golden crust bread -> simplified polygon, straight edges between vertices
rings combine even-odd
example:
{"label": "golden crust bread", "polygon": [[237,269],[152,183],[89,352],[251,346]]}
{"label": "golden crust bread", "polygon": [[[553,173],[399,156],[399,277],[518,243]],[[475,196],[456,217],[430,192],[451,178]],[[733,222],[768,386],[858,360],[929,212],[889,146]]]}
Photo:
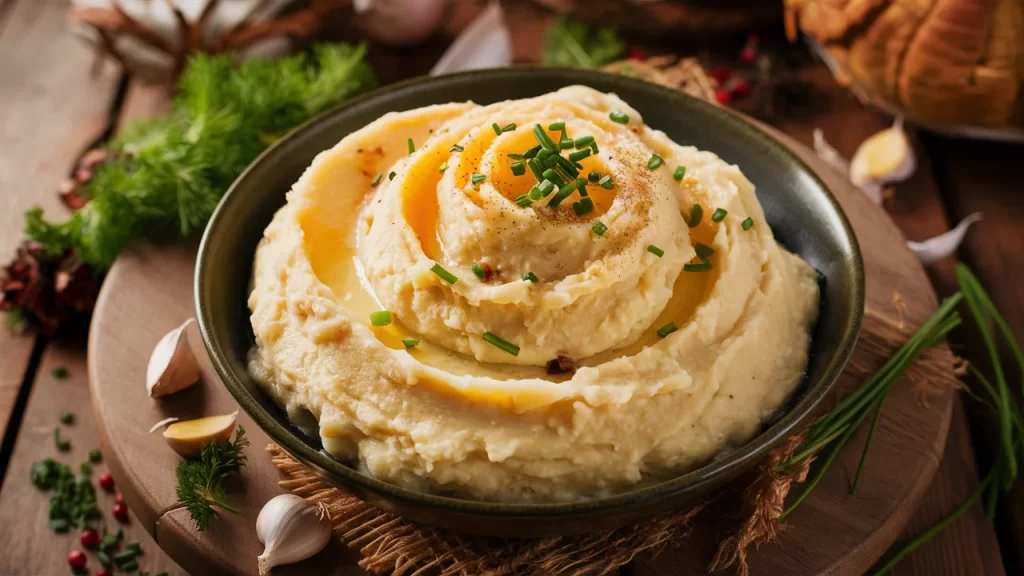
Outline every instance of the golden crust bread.
{"label": "golden crust bread", "polygon": [[787,16],[798,21],[800,29],[823,45],[847,68],[846,72],[878,97],[897,104],[921,121],[949,124],[1000,125],[1022,125],[1024,105],[1021,86],[1024,81],[1024,0],[786,0]]}

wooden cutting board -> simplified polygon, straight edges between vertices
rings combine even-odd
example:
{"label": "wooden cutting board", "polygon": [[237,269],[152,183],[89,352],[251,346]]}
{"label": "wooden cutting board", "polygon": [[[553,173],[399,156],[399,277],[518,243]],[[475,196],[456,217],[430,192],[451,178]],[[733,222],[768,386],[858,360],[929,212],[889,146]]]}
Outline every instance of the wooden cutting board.
{"label": "wooden cutting board", "polygon": [[[233,412],[238,406],[215,375],[195,334],[192,342],[204,365],[202,382],[187,391],[156,402],[145,391],[145,369],[152,348],[163,335],[194,314],[192,283],[197,242],[164,246],[136,246],[122,255],[109,273],[94,314],[89,343],[89,367],[93,403],[108,464],[130,507],[164,550],[184,568],[195,574],[256,574],[256,557],[263,548],[255,536],[255,520],[264,502],[282,491],[276,486],[279,475],[263,450],[269,439],[243,412],[238,419],[253,442],[248,451],[249,463],[229,498],[241,511],[238,515],[222,514],[207,532],[195,532],[185,511],[176,505],[174,468],[179,460],[158,433],[147,434],[152,424],[166,417],[192,418]],[[913,392],[912,370],[897,384],[887,401],[856,496],[847,493],[865,435],[862,429],[809,498],[788,521],[778,543],[751,552],[751,575],[860,574],[873,564],[897,538],[930,483],[943,451],[952,409],[953,390],[940,390],[923,406]],[[937,307],[936,297],[920,263],[906,247],[903,236],[882,209],[871,204],[863,194],[804,147],[778,132],[775,137],[802,157],[833,190],[856,231],[865,260],[868,307],[898,317],[892,298],[897,291],[906,303],[905,320],[916,327]],[[719,540],[735,527],[735,519],[703,516],[689,538],[667,553],[673,561],[658,561],[661,574],[670,565],[679,575],[704,574]],[[357,554],[336,543],[311,560],[274,574],[363,574],[356,564]],[[859,379],[844,373],[836,389],[843,394],[859,383]],[[875,366],[878,360],[855,350],[853,362]],[[641,555],[635,568],[639,572],[650,566]]]}

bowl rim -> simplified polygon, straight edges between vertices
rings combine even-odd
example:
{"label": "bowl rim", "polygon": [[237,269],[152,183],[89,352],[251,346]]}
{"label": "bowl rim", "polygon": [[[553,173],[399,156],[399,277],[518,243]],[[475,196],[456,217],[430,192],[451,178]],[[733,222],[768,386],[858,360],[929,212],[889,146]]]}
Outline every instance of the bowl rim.
{"label": "bowl rim", "polygon": [[[226,387],[253,421],[290,454],[340,482],[362,491],[374,494],[400,505],[424,506],[495,517],[570,517],[574,515],[592,515],[655,502],[704,487],[747,468],[751,458],[762,458],[796,429],[830,392],[852,354],[863,319],[865,296],[865,277],[863,260],[857,238],[844,212],[829,188],[809,165],[756,123],[737,112],[663,86],[624,76],[595,70],[558,68],[535,65],[517,65],[511,67],[475,70],[440,76],[423,76],[401,81],[356,97],[318,115],[292,130],[261,153],[232,184],[219,202],[206,227],[198,249],[193,287],[199,330],[212,364]],[[520,74],[526,71],[563,76],[584,84],[587,78],[614,77],[617,82],[643,84],[642,88],[655,93],[666,102],[687,100],[712,119],[748,133],[751,138],[783,155],[813,181],[831,206],[841,225],[841,233],[850,246],[853,283],[848,297],[854,313],[845,319],[833,359],[822,371],[818,387],[806,390],[784,414],[756,436],[723,458],[714,459],[692,470],[666,480],[633,488],[613,495],[566,502],[509,502],[474,500],[414,491],[373,477],[332,458],[310,446],[289,426],[283,423],[248,392],[226,359],[228,355],[219,337],[213,332],[211,312],[206,303],[206,252],[219,223],[241,197],[238,192],[256,167],[272,160],[284,148],[330,118],[373,99],[415,87],[475,77],[480,81]]]}

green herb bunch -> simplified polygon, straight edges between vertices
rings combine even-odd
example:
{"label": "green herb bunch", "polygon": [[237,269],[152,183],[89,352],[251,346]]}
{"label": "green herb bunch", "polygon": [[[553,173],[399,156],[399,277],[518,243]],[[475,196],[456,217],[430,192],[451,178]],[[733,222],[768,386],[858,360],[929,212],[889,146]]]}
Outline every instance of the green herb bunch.
{"label": "green herb bunch", "polygon": [[91,521],[98,520],[101,516],[96,503],[95,491],[87,475],[83,474],[80,478],[76,478],[70,467],[65,464],[57,462],[50,458],[45,458],[33,463],[30,469],[30,481],[38,488],[45,491],[52,490],[49,508],[49,519],[52,530],[60,533],[67,532],[71,526],[86,528]]}
{"label": "green herb bunch", "polygon": [[544,51],[542,61],[546,65],[579,68],[598,68],[619,58],[625,50],[625,45],[614,29],[600,26],[596,26],[580,21],[564,17],[560,17],[553,22],[546,31]]}
{"label": "green herb bunch", "polygon": [[237,514],[237,509],[226,502],[226,491],[225,480],[229,474],[240,471],[245,465],[246,457],[243,450],[250,444],[245,437],[244,427],[239,426],[232,442],[211,442],[202,447],[199,460],[185,460],[179,463],[176,469],[177,484],[176,493],[178,500],[188,511],[198,530],[202,531],[208,528],[217,514],[214,506]]}
{"label": "green herb bunch", "polygon": [[328,108],[375,86],[374,74],[364,59],[365,47],[339,44],[313,47],[312,53],[272,60],[251,59],[235,67],[232,57],[199,55],[191,59],[182,76],[168,116],[133,125],[109,145],[114,158],[100,165],[82,194],[90,200],[65,223],[46,222],[39,207],[26,213],[26,234],[55,256],[75,248],[84,262],[101,271],[107,269],[127,243],[135,237],[170,231],[188,236],[202,230],[218,202],[233,180],[270,144],[290,130]]}

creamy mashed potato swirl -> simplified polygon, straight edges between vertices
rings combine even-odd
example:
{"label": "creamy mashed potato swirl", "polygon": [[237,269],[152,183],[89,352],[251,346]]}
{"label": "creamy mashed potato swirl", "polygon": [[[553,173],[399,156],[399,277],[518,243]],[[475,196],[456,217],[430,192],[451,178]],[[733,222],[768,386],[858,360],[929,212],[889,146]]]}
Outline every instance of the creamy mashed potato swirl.
{"label": "creamy mashed potato swirl", "polygon": [[[806,369],[810,328],[817,316],[818,290],[812,268],[776,244],[748,180],[713,154],[677,144],[644,124],[640,114],[615,96],[576,86],[540,97],[490,105],[448,104],[386,115],[320,154],[289,194],[257,250],[250,305],[257,344],[249,370],[306,433],[319,436],[330,454],[355,463],[374,476],[416,489],[490,500],[567,500],[611,492],[694,468],[724,448],[748,441],[791,393]],[[565,142],[563,166],[537,176],[522,156],[546,138]],[[565,187],[540,185],[547,179]]]}

